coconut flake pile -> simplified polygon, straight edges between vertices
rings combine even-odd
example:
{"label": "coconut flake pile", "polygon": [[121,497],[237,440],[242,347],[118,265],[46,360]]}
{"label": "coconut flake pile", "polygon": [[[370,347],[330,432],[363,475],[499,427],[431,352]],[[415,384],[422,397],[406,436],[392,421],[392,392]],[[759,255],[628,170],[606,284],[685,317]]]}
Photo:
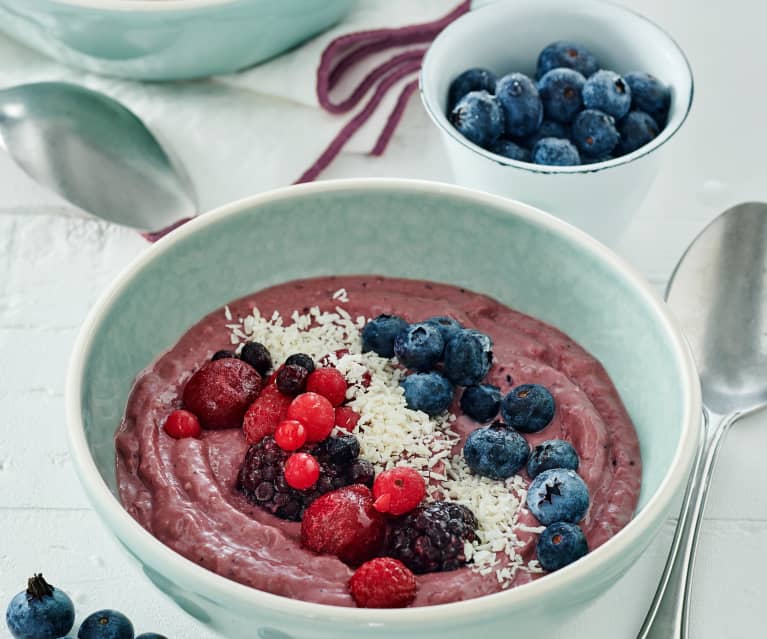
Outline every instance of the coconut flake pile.
{"label": "coconut flake pile", "polygon": [[[515,476],[502,482],[475,475],[468,468],[461,453],[453,454],[461,437],[450,428],[456,417],[451,413],[430,417],[425,413],[407,408],[403,390],[399,384],[406,374],[396,360],[361,351],[361,331],[368,319],[363,316],[352,317],[342,306],[336,306],[334,312],[324,312],[314,305],[306,314],[293,311],[288,322],[276,311],[269,317],[262,316],[256,307],[249,316],[234,321],[229,308],[224,309],[232,344],[240,350],[247,341],[258,341],[268,348],[274,362],[281,362],[294,353],[303,352],[324,365],[334,365],[348,381],[347,404],[361,416],[354,432],[360,443],[361,455],[375,466],[377,472],[400,465],[416,468],[426,478],[430,499],[443,498],[468,506],[477,517],[479,541],[466,544],[466,559],[472,559],[471,568],[483,575],[494,573],[503,589],[509,587],[519,569],[531,572],[542,572],[537,560],[526,563],[517,551],[523,545],[516,532],[541,532],[543,528],[526,528],[517,521],[525,503],[526,487],[523,477]],[[344,288],[332,294],[332,301],[344,303],[349,299]]]}

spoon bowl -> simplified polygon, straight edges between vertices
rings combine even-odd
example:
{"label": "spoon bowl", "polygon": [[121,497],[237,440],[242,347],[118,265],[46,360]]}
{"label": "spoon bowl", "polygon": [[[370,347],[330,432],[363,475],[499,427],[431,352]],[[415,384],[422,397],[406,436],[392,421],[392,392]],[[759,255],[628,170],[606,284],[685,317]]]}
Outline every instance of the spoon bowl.
{"label": "spoon bowl", "polygon": [[73,84],[57,82],[44,82],[18,86],[0,91],[0,144],[26,173],[73,204],[100,218],[143,231],[156,231],[196,214],[197,208],[192,187],[180,166],[172,160],[154,136],[137,116],[109,96]]}

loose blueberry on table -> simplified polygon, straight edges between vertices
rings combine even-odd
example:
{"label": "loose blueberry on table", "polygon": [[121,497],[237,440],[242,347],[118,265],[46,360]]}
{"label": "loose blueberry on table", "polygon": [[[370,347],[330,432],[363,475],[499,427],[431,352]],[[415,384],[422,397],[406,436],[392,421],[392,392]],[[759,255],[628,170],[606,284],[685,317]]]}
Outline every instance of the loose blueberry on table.
{"label": "loose blueberry on table", "polygon": [[653,75],[640,71],[630,71],[622,75],[600,66],[595,56],[583,45],[567,41],[557,41],[544,48],[538,58],[535,80],[516,70],[497,79],[493,70],[471,68],[455,77],[448,90],[447,109],[448,119],[459,133],[475,144],[495,154],[515,161],[553,166],[567,166],[596,163],[631,153],[652,141],[666,125],[671,104],[671,90]]}

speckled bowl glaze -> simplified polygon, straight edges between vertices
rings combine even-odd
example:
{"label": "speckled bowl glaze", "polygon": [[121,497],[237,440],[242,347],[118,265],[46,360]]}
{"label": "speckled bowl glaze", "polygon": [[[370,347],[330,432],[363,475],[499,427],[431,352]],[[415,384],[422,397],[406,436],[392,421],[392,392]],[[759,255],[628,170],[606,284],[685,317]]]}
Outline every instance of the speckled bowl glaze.
{"label": "speckled bowl glaze", "polygon": [[[117,539],[140,564],[149,579],[191,615],[233,639],[343,639],[376,638],[461,639],[473,636],[500,639],[510,636],[587,638],[630,636],[653,589],[660,565],[631,593],[635,611],[624,601],[598,599],[611,609],[621,606],[625,615],[597,614],[594,602],[636,562],[672,511],[688,476],[700,430],[701,391],[686,342],[654,292],[625,262],[581,231],[527,205],[449,185],[401,180],[348,180],[290,187],[237,202],[189,222],[148,249],[108,288],[83,325],[71,358],[66,393],[68,431],[73,462],[96,511]],[[532,583],[505,592],[463,602],[414,609],[366,610],[306,603],[248,588],[204,569],[170,550],[137,524],[122,507],[116,495],[114,437],[134,376],[205,314],[232,299],[276,283],[309,275],[371,273],[447,282],[479,291],[561,328],[602,360],[623,398],[640,434],[644,470],[639,508],[635,518],[612,539],[576,563]]]}
{"label": "speckled bowl glaze", "polygon": [[[421,97],[427,111],[441,133],[457,183],[521,200],[542,208],[578,226],[611,247],[618,243],[660,169],[667,144],[685,122],[692,104],[693,90],[692,71],[683,52],[672,38],[656,24],[629,9],[601,0],[498,0],[470,12],[452,23],[436,38],[425,57],[420,80]],[[650,72],[672,88],[672,102],[667,126],[653,141],[631,153],[608,161],[574,167],[544,166],[516,161],[492,153],[466,140],[448,121],[446,112],[448,88],[453,79],[466,69],[474,67],[488,68],[500,77],[513,71],[520,71],[534,77],[538,53],[555,40],[571,40],[582,44],[592,51],[602,66],[623,73],[634,70]]]}
{"label": "speckled bowl glaze", "polygon": [[153,80],[183,79],[236,71],[279,54],[333,25],[348,13],[355,0],[22,0],[0,0],[0,30],[65,63],[93,72],[130,78]]}

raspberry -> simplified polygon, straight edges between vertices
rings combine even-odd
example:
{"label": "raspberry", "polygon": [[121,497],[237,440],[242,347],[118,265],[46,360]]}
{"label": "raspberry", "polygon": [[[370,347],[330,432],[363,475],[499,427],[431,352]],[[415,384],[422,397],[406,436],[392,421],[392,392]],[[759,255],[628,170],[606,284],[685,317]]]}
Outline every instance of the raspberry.
{"label": "raspberry", "polygon": [[309,375],[306,381],[306,390],[323,396],[328,399],[333,406],[338,406],[345,401],[347,388],[347,383],[342,373],[335,368],[331,367],[327,367],[317,369]]}
{"label": "raspberry", "polygon": [[372,494],[367,487],[360,485],[353,485],[336,490],[316,499],[305,511],[301,529],[301,542],[304,547],[314,552],[332,554],[348,564],[357,565],[375,556],[382,546],[386,533],[386,524],[384,518],[373,506]]}
{"label": "raspberry", "polygon": [[291,488],[285,478],[285,464],[291,453],[281,449],[272,436],[266,436],[250,446],[245,456],[239,473],[237,487],[250,502],[281,518],[299,522],[306,507],[321,495],[351,484],[364,483],[371,487],[373,483],[374,471],[371,463],[363,459],[356,459],[348,463],[340,464],[332,462],[325,447],[336,438],[331,437],[321,443],[306,446],[302,451],[313,455],[320,464],[320,477],[311,489],[302,491]]}
{"label": "raspberry", "polygon": [[303,446],[306,441],[306,430],[300,422],[293,420],[284,420],[279,423],[274,434],[274,439],[281,448],[286,451],[294,451]]}
{"label": "raspberry", "polygon": [[349,586],[352,596],[359,607],[374,608],[395,608],[406,607],[414,601],[417,587],[415,575],[400,561],[389,557],[380,557],[371,560],[361,565],[350,579]]}
{"label": "raspberry", "polygon": [[274,433],[279,423],[286,418],[288,408],[293,398],[281,394],[275,385],[267,385],[259,396],[251,405],[245,414],[243,421],[243,430],[247,442],[252,444],[258,442],[266,436]]}
{"label": "raspberry", "polygon": [[285,463],[284,475],[288,485],[297,490],[306,490],[312,487],[316,483],[319,478],[320,472],[320,466],[315,457],[307,453],[295,453],[289,457]]}
{"label": "raspberry", "polygon": [[276,375],[275,382],[278,389],[284,394],[294,397],[301,393],[305,390],[307,383],[308,372],[304,367],[294,364],[282,366]]}
{"label": "raspberry", "polygon": [[340,406],[335,409],[335,425],[344,430],[351,432],[356,426],[360,418],[360,415],[352,409],[346,406]]}
{"label": "raspberry", "polygon": [[321,441],[328,437],[333,428],[335,420],[335,412],[333,406],[325,397],[313,392],[308,392],[300,395],[293,400],[288,408],[287,417],[301,422],[307,430],[307,441],[311,443]]}
{"label": "raspberry", "polygon": [[191,437],[199,437],[201,434],[201,427],[198,418],[190,412],[185,410],[174,410],[167,418],[164,424],[164,430],[170,436],[176,439]]}
{"label": "raspberry", "polygon": [[262,379],[258,372],[248,364],[238,359],[225,358],[206,362],[188,381],[183,392],[183,402],[185,407],[197,416],[205,427],[211,429],[219,429],[240,427],[245,412],[258,395],[262,385]]}
{"label": "raspberry", "polygon": [[373,493],[375,500],[374,506],[380,512],[387,513],[398,516],[405,514],[416,508],[423,499],[426,493],[426,485],[422,475],[412,468],[408,467],[397,467],[380,473],[375,479]]}
{"label": "raspberry", "polygon": [[460,504],[443,501],[436,501],[421,506],[395,523],[390,531],[387,555],[400,560],[416,574],[454,570],[466,564],[464,548],[465,542],[478,540],[476,533],[477,521],[471,510]]}

